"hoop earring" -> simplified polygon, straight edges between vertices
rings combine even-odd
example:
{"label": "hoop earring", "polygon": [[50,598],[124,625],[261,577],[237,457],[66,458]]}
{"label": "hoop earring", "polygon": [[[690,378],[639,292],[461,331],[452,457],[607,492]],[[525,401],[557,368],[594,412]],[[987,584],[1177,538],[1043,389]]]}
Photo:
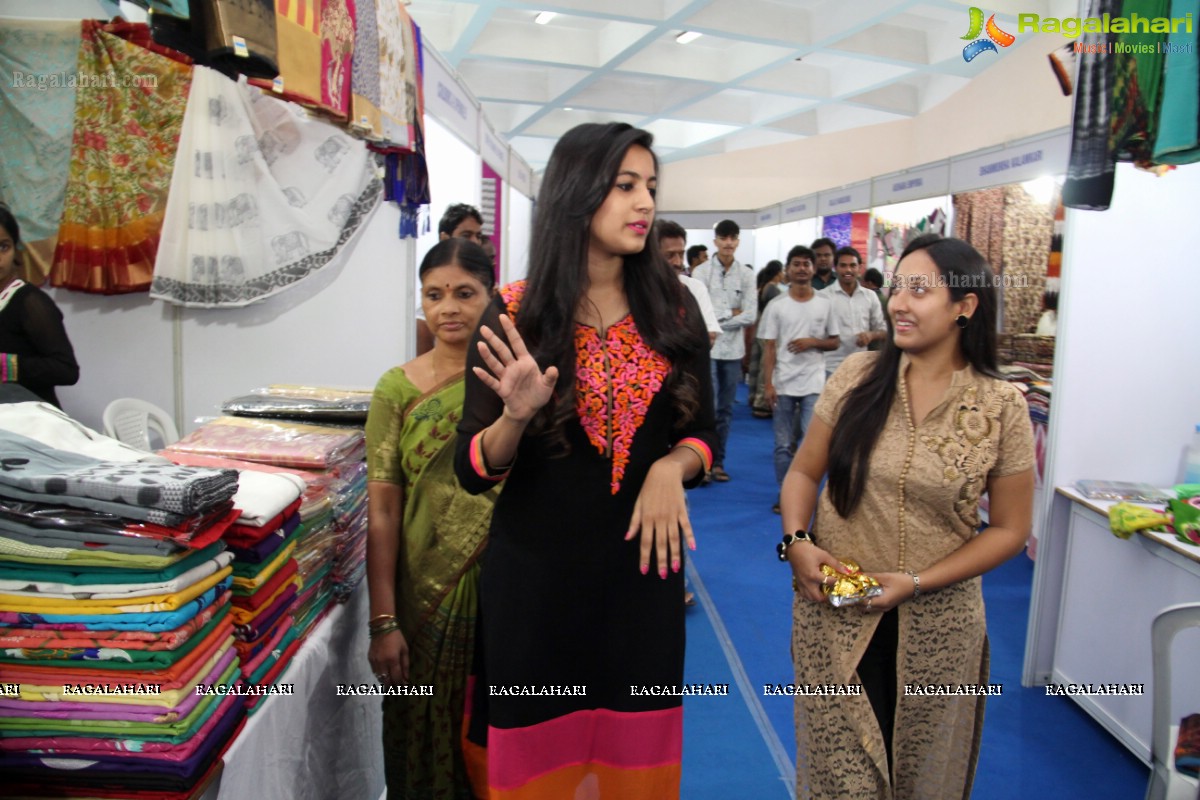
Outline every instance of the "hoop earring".
{"label": "hoop earring", "polygon": [[959,329],[966,329],[969,323],[969,317],[964,314],[961,314],[956,317],[955,322]]}

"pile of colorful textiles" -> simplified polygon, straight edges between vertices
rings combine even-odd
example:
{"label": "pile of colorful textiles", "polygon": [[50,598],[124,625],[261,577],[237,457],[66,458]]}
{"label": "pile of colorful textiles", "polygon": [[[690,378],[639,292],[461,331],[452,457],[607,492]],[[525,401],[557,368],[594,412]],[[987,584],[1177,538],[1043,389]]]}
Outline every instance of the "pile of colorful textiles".
{"label": "pile of colorful textiles", "polygon": [[301,638],[324,615],[331,597],[343,601],[353,593],[365,573],[366,521],[365,436],[360,428],[319,426],[294,422],[233,417],[223,417],[212,421],[165,450],[164,455],[187,464],[214,464],[210,458],[235,459],[246,463],[241,468],[287,472],[303,480],[306,487],[298,512],[300,528],[293,553],[300,587],[296,600],[294,634]]}
{"label": "pile of colorful textiles", "polygon": [[222,754],[245,720],[244,697],[233,688],[240,684],[239,655],[234,645],[232,554],[220,539],[240,513],[232,504],[239,478],[233,470],[181,467],[88,430],[45,403],[0,406],[0,648],[0,752],[6,774],[4,795],[186,798],[213,779]]}

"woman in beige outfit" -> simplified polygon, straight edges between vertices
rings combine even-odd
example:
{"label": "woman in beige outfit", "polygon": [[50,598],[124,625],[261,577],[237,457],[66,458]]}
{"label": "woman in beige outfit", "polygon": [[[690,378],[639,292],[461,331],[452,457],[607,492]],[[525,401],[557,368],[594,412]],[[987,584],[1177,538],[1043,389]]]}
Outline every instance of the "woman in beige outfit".
{"label": "woman in beige outfit", "polygon": [[[1027,408],[1021,393],[998,376],[995,351],[996,297],[993,273],[978,252],[965,242],[927,234],[910,243],[898,265],[888,306],[889,337],[882,352],[851,355],[828,382],[782,488],[783,556],[791,566],[796,586],[792,648],[797,684],[862,685],[861,695],[796,696],[797,796],[804,798],[945,798],[969,796],[979,749],[985,695],[969,694],[988,682],[988,648],[980,576],[1021,551],[1031,528],[1034,448]],[[822,565],[839,568],[842,560],[854,560],[883,586],[882,594],[858,606],[832,607],[822,593]],[[984,491],[990,496],[990,525],[981,533],[978,503]],[[818,502],[818,485],[827,473],[828,483]],[[816,508],[811,537],[804,531]]]}

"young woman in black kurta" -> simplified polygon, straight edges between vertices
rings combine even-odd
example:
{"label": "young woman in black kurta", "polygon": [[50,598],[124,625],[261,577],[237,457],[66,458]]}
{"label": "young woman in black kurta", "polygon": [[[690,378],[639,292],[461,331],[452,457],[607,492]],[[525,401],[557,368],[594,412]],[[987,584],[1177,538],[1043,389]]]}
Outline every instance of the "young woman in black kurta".
{"label": "young woman in black kurta", "polygon": [[0,382],[19,384],[53,405],[60,406],[55,390],[55,386],[76,384],[80,370],[64,327],[62,314],[51,298],[40,289],[19,279],[19,225],[10,210],[0,205]]}
{"label": "young woman in black kurta", "polygon": [[507,286],[484,317],[470,358],[455,472],[466,489],[476,493],[504,481],[494,512],[480,580],[489,780],[492,796],[512,799],[579,796],[655,800],[678,797],[682,740],[681,686],[684,654],[683,544],[693,541],[682,490],[711,466],[713,419],[707,335],[695,305],[648,236],[653,219],[657,164],[649,148],[650,135],[626,125],[585,125],[566,133],[550,158],[534,233],[529,280]]}

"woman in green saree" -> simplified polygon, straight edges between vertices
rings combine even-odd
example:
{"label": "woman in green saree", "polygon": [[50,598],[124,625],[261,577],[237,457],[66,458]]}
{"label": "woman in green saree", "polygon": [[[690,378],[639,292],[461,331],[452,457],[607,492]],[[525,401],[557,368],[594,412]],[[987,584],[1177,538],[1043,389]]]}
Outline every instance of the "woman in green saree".
{"label": "woman in green saree", "polygon": [[432,695],[389,696],[384,699],[383,739],[388,798],[473,799],[472,778],[479,776],[486,795],[486,769],[480,748],[463,744],[464,714],[473,655],[477,611],[478,559],[485,544],[495,492],[473,497],[459,487],[453,467],[456,427],[461,417],[467,348],[494,286],[493,265],[479,246],[462,239],[448,239],[431,248],[419,268],[422,304],[435,343],[432,350],[383,375],[376,387],[367,421],[369,522],[367,568],[371,612],[369,662],[382,685],[433,686]]}

